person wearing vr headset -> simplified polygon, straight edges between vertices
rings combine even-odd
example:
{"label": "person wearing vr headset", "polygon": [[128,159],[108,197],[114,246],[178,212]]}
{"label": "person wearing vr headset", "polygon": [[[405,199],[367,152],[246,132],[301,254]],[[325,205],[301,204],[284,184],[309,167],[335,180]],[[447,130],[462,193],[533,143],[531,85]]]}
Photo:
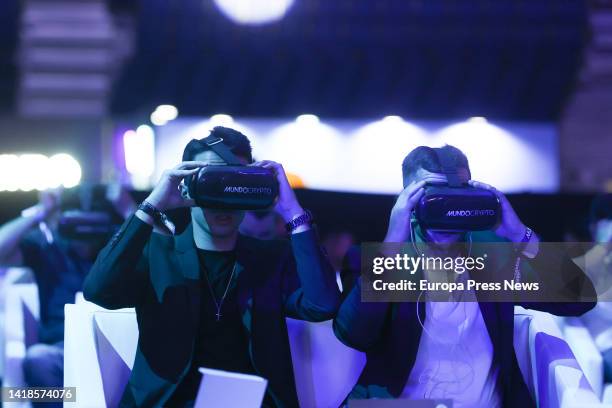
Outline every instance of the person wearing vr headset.
{"label": "person wearing vr headset", "polygon": [[[64,304],[74,303],[76,293],[82,291],[84,280],[98,252],[113,233],[114,219],[113,210],[121,211],[111,203],[103,209],[97,199],[103,199],[104,191],[96,197],[91,187],[80,187],[70,191],[48,190],[40,192],[38,204],[23,211],[21,216],[0,226],[0,264],[10,266],[24,266],[30,268],[37,284],[40,310],[40,324],[38,332],[38,342],[27,349],[23,364],[24,379],[29,386],[50,387],[62,387],[63,380]],[[61,406],[61,404],[45,403],[44,406]]]}
{"label": "person wearing vr headset", "polygon": [[[345,258],[342,274],[343,302],[334,321],[334,330],[337,337],[348,346],[366,352],[367,362],[357,382],[347,399],[360,398],[451,399],[454,407],[522,407],[535,406],[519,369],[513,346],[514,303],[503,303],[449,300],[445,302],[429,301],[428,294],[412,302],[361,302],[362,279],[360,250],[353,248]],[[538,271],[543,268],[558,267],[559,276],[575,276],[573,282],[595,298],[593,286],[584,273],[561,254],[540,246],[538,236],[522,223],[504,194],[487,184],[472,180],[467,158],[458,148],[447,145],[440,148],[418,147],[407,155],[402,164],[404,187],[391,211],[385,243],[411,243],[405,248],[410,248],[441,253],[471,246],[471,242],[509,242],[507,259],[520,259],[520,265]],[[437,206],[460,199],[464,206],[479,202],[478,208],[486,208],[484,215],[469,223],[449,216]],[[522,305],[560,315],[580,315],[595,306],[592,302],[576,303],[532,303]],[[495,266],[514,268],[515,263],[511,261]],[[421,270],[425,276],[431,276],[432,270]],[[498,269],[492,273],[500,277],[504,271]]]}
{"label": "person wearing vr headset", "polygon": [[[263,406],[298,407],[285,318],[290,317],[310,321],[330,320],[336,314],[340,296],[331,267],[311,226],[312,217],[299,204],[281,165],[270,161],[252,162],[250,142],[242,133],[229,128],[215,127],[206,138],[189,142],[184,151],[182,163],[164,173],[151,193],[102,251],[86,280],[84,294],[87,299],[107,308],[136,307],[139,328],[139,340],[133,369],[121,401],[121,406],[191,406],[196,396],[201,376],[197,370],[201,367],[261,375],[269,381]],[[246,210],[260,209],[272,204],[287,224],[290,240],[259,240],[241,235],[238,229]],[[178,207],[190,207],[191,222],[181,234],[173,235],[173,226],[164,213]]]}

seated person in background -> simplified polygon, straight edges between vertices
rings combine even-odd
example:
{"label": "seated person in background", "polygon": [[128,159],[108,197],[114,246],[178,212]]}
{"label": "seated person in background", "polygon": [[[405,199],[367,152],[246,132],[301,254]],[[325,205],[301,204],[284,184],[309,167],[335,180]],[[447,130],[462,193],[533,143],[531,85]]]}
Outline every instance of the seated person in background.
{"label": "seated person in background", "polygon": [[612,193],[595,197],[591,206],[590,217],[590,228],[594,242],[598,244],[607,244],[605,245],[597,245],[590,250],[587,255],[576,260],[579,265],[588,262],[585,269],[594,283],[599,296],[602,301],[598,302],[594,309],[584,314],[581,318],[594,340],[597,347],[602,354],[604,362],[604,381],[608,383],[612,382],[612,253],[610,252],[612,240]]}
{"label": "seated person in background", "polygon": [[243,235],[262,240],[281,239],[288,238],[284,225],[285,223],[280,215],[272,209],[273,210],[246,211],[244,218],[240,226],[239,231]]}
{"label": "seated person in background", "polygon": [[[193,406],[201,377],[197,368],[202,367],[259,375],[269,380],[263,406],[294,407],[298,404],[285,318],[289,317],[310,321],[323,321],[333,318],[338,307],[340,294],[336,285],[333,271],[310,225],[310,216],[300,206],[280,164],[266,161],[253,164],[274,170],[279,186],[279,196],[275,208],[291,230],[290,241],[265,241],[243,236],[238,232],[245,211],[203,208],[196,205],[182,179],[197,174],[201,167],[239,161],[245,165],[252,163],[251,143],[242,133],[229,128],[215,127],[207,138],[190,141],[185,148],[182,163],[164,172],[157,185],[132,217],[128,219],[100,254],[85,282],[84,297],[108,309],[135,307],[139,326],[139,339],[134,366],[122,399],[122,406]],[[191,222],[184,232],[175,237],[160,213],[179,207],[191,207]]]}
{"label": "seated person in background", "polygon": [[326,250],[331,263],[336,273],[336,280],[341,291],[342,289],[342,285],[340,273],[342,266],[343,260],[349,250],[355,243],[355,239],[352,233],[346,230],[339,229],[329,231],[323,235],[322,242],[323,246]]}
{"label": "seated person in background", "polygon": [[[344,299],[334,323],[334,329],[338,338],[347,345],[366,352],[367,362],[357,383],[347,398],[453,399],[453,407],[526,407],[535,406],[520,372],[513,346],[514,303],[460,302],[455,301],[437,302],[427,301],[427,293],[421,306],[416,302],[361,302],[360,253],[352,249],[347,255],[342,273]],[[408,154],[402,165],[404,186],[392,210],[385,242],[396,243],[413,242],[413,246],[429,244],[428,251],[443,251],[454,243],[465,241],[484,242],[506,241],[516,243],[508,246],[509,254],[499,259],[509,259],[511,263],[500,263],[500,267],[514,268],[517,254],[522,257],[521,269],[528,266],[537,272],[552,266],[561,275],[571,274],[576,284],[595,296],[592,285],[582,271],[561,254],[539,245],[538,239],[521,221],[504,195],[489,185],[472,180],[467,158],[458,148],[447,145],[441,148],[418,147]],[[426,182],[448,182],[439,158],[443,153],[461,182],[493,191],[501,203],[501,221],[494,231],[464,233],[421,229],[413,215],[413,210],[425,191]],[[580,315],[593,307],[593,303],[544,303],[523,305],[561,315]],[[502,270],[496,269],[493,276],[508,276]],[[424,277],[432,271],[424,270]]]}
{"label": "seated person in background", "polygon": [[[0,264],[12,266],[26,266],[32,270],[38,288],[40,311],[39,343],[32,346],[27,350],[23,363],[24,377],[29,386],[37,386],[60,387],[63,383],[64,304],[74,302],[76,293],[82,291],[84,280],[98,253],[108,238],[109,234],[93,235],[67,236],[60,232],[57,224],[60,218],[65,220],[68,213],[60,213],[60,204],[62,193],[49,190],[40,193],[40,204],[23,211],[21,216],[0,227]],[[96,212],[97,216],[106,216],[104,220],[112,220],[112,215]],[[74,211],[69,213],[76,217],[83,213]]]}

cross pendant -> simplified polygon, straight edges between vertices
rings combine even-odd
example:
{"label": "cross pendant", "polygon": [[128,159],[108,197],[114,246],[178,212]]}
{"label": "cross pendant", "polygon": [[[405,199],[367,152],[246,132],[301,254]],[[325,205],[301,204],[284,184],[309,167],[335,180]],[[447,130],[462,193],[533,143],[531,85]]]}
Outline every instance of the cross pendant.
{"label": "cross pendant", "polygon": [[220,311],[217,311],[216,316],[217,319],[215,320],[220,321],[221,316],[222,316]]}

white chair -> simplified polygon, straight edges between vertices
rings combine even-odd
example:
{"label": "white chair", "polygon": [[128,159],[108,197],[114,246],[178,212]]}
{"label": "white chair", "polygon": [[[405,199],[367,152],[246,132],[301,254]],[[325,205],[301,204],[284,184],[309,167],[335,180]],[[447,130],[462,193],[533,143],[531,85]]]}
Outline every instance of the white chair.
{"label": "white chair", "polygon": [[[82,407],[117,406],[126,384],[133,364],[138,336],[138,330],[134,311],[130,309],[111,311],[100,308],[87,302],[66,306],[64,385],[77,387],[77,402],[64,405]],[[550,314],[517,308],[515,319],[515,349],[520,368],[533,395],[541,408],[559,407],[563,408],[610,407],[601,403],[568,345],[563,339],[559,328]],[[299,399],[302,407],[334,407],[338,405],[354,385],[365,361],[364,355],[346,347],[335,339],[330,322],[310,323],[287,319],[292,356]]]}
{"label": "white chair", "polygon": [[[595,340],[580,318],[569,317],[562,319],[561,327],[566,339],[587,377],[594,389],[601,397],[602,402],[608,404],[612,404],[612,384],[605,384],[603,377],[603,359]],[[607,332],[604,336],[610,336]]]}
{"label": "white chair", "polygon": [[[560,407],[564,408],[577,407],[604,407],[590,385],[578,362],[565,342],[553,316],[547,313],[527,310],[517,307],[515,311],[515,324],[514,345],[520,369],[531,392],[540,407]],[[313,323],[288,320],[288,324],[299,400],[302,407],[337,407],[355,383],[365,363],[365,354],[343,346],[334,336],[331,322]],[[311,372],[311,377],[304,373],[309,367]]]}
{"label": "white chair", "polygon": [[[22,366],[28,348],[37,342],[38,334],[39,308],[38,290],[36,284],[30,283],[26,284],[13,284],[7,285],[5,294],[4,347],[4,368],[3,387],[21,387],[26,386]],[[11,406],[29,407],[30,403],[16,403]]]}
{"label": "white chair", "polygon": [[[133,364],[138,337],[138,331],[134,309],[125,309],[114,311],[107,310],[77,297],[76,304],[65,305],[64,385],[77,387],[77,399],[75,403],[65,403],[65,406],[80,407],[117,406],[128,380]],[[337,407],[348,393],[356,381],[365,361],[363,354],[348,348],[338,341],[333,334],[331,322],[311,323],[287,319],[292,356],[299,400],[302,407]]]}
{"label": "white chair", "polygon": [[587,328],[584,325],[579,318],[573,317],[564,318],[562,329],[564,337],[575,356],[593,389],[600,399],[602,397],[604,385],[603,382],[603,358]]}
{"label": "white chair", "polygon": [[334,335],[331,321],[316,323],[287,319],[292,358],[299,402],[301,407],[334,408],[338,407],[354,386],[365,364],[365,354],[350,348],[341,343]]}
{"label": "white chair", "polygon": [[3,299],[0,302],[0,349],[2,353],[2,358],[0,358],[0,378],[4,378],[4,362],[6,319],[6,312],[5,310],[7,293],[11,291],[12,286],[16,284],[34,283],[34,278],[30,268],[12,267],[0,268],[0,299]]}
{"label": "white chair", "polygon": [[21,367],[21,363],[25,355],[27,348],[37,342],[38,334],[39,308],[38,290],[36,284],[15,284],[8,287],[6,291],[5,306],[5,368],[6,368],[3,385],[8,386],[20,386],[24,384]]}
{"label": "white chair", "polygon": [[77,407],[117,407],[132,369],[138,338],[138,329],[134,309],[107,310],[85,301],[65,305],[64,377],[64,386],[69,387],[76,387],[76,403],[64,403],[64,406]]}
{"label": "white chair", "polygon": [[541,408],[557,407],[566,408],[608,407],[612,405],[602,404],[569,346],[565,341],[555,318],[551,314],[515,307],[515,322],[514,345],[519,366],[532,394]]}

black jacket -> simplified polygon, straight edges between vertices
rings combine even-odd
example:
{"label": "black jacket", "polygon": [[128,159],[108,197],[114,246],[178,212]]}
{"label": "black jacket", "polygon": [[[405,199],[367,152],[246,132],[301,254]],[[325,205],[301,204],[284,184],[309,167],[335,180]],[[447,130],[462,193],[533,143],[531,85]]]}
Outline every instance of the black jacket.
{"label": "black jacket", "polygon": [[[84,294],[86,299],[110,309],[132,307],[136,309],[139,331],[138,347],[132,372],[122,399],[121,406],[160,406],[170,397],[190,366],[199,322],[201,289],[199,264],[191,224],[180,236],[172,237],[152,233],[152,227],[132,215],[100,254],[85,281]],[[292,235],[291,241],[263,241],[240,236],[236,246],[238,299],[244,326],[248,335],[251,361],[258,374],[268,379],[270,392],[278,406],[289,407],[298,406],[285,318],[290,317],[311,321],[321,321],[333,318],[339,303],[339,293],[332,268],[317,242],[315,234],[312,230]]]}
{"label": "black jacket", "polygon": [[[343,302],[334,321],[334,330],[337,337],[350,347],[366,352],[367,361],[356,385],[347,398],[396,398],[401,395],[416,359],[422,332],[422,328],[417,317],[415,302],[394,303],[376,302],[361,302],[361,258],[359,249],[355,247],[346,256],[342,273],[343,291]],[[520,372],[513,345],[514,323],[514,303],[491,303],[480,302],[479,306],[493,346],[493,363],[500,367],[498,378],[504,407],[536,407]],[[542,246],[534,259],[525,261],[531,269],[536,271],[551,268],[566,277],[563,281],[572,283],[578,292],[590,294],[589,299],[596,299],[595,291],[589,279],[570,259],[560,252]],[[549,312],[556,315],[569,316],[581,315],[595,306],[592,302],[576,303],[522,303],[523,307]],[[473,233],[474,241],[492,242],[492,233]],[[420,321],[425,322],[425,309],[423,305],[419,310]],[[516,255],[508,254],[507,259],[516,259]],[[576,279],[567,279],[571,275]]]}

